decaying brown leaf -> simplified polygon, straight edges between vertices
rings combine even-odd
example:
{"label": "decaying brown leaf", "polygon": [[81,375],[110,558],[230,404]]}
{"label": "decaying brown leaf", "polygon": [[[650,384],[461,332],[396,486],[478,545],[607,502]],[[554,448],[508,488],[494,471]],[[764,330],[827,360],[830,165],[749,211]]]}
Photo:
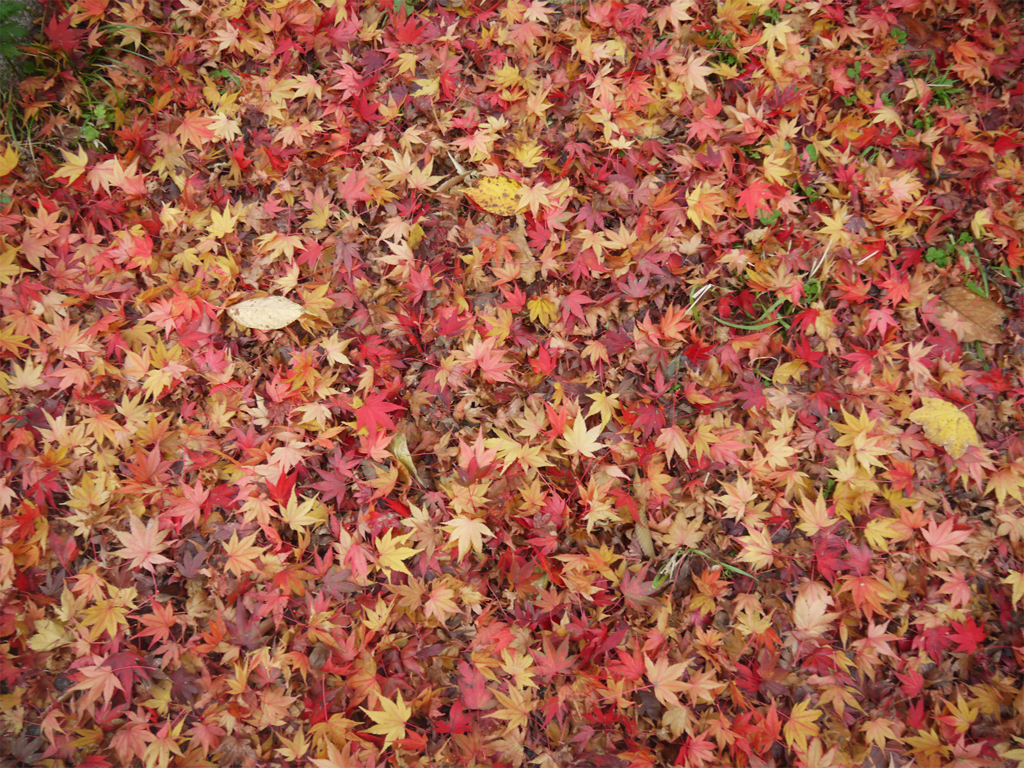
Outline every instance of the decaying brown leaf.
{"label": "decaying brown leaf", "polygon": [[936,398],[923,398],[924,405],[909,416],[911,421],[922,426],[927,440],[943,448],[954,458],[959,458],[969,446],[982,446],[974,427],[966,415],[950,402]]}
{"label": "decaying brown leaf", "polygon": [[961,315],[966,321],[966,327],[963,337],[964,341],[979,341],[995,344],[1003,341],[1002,323],[1006,314],[996,303],[963,286],[955,286],[944,291],[941,296],[942,301],[947,307]]}

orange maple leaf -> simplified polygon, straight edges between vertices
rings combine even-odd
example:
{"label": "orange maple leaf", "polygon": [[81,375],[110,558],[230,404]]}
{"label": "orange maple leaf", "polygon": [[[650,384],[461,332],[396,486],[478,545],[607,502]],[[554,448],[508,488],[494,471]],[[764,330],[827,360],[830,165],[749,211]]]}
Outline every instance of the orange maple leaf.
{"label": "orange maple leaf", "polygon": [[656,661],[651,661],[649,657],[644,657],[647,678],[651,684],[654,696],[667,707],[677,708],[683,706],[676,695],[676,693],[688,690],[691,686],[680,679],[691,664],[687,662],[669,665],[667,658],[661,657]]}

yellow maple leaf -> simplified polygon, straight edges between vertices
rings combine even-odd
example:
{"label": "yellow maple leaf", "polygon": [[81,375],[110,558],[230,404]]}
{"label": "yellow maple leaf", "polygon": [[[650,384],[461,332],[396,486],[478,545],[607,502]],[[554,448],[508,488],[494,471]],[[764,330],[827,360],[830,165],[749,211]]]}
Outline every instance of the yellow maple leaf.
{"label": "yellow maple leaf", "polygon": [[598,413],[601,417],[601,423],[603,427],[612,419],[616,410],[620,407],[619,394],[606,395],[603,391],[589,395],[592,401],[587,415],[592,416]]}
{"label": "yellow maple leaf", "polygon": [[135,608],[134,600],[137,596],[137,592],[134,588],[120,589],[111,586],[109,590],[110,596],[106,599],[97,600],[95,604],[84,611],[82,615],[82,625],[91,627],[90,640],[95,641],[106,631],[112,639],[116,636],[121,625],[128,627],[127,614]]}
{"label": "yellow maple leaf", "polygon": [[720,187],[704,182],[699,182],[692,191],[688,193],[686,198],[688,218],[699,228],[705,223],[710,225],[714,224],[716,217],[724,215],[724,208],[725,196]]}
{"label": "yellow maple leaf", "polygon": [[570,429],[567,425],[563,430],[563,437],[560,441],[565,448],[568,456],[582,456],[588,458],[595,458],[594,451],[604,449],[603,444],[597,439],[603,428],[601,424],[588,430],[583,415],[578,413]]}
{"label": "yellow maple leaf", "polygon": [[501,691],[494,691],[494,695],[504,707],[486,715],[488,717],[507,720],[508,724],[505,730],[505,734],[518,727],[525,727],[529,721],[529,717],[535,706],[532,696],[528,696],[526,692],[510,685],[509,696],[504,695]]}
{"label": "yellow maple leaf", "polygon": [[396,570],[412,576],[403,562],[423,550],[403,546],[412,534],[393,535],[393,531],[389,530],[381,537],[376,538],[375,544],[378,555],[378,567],[389,572]]}
{"label": "yellow maple leaf", "polygon": [[404,701],[399,690],[395,703],[382,697],[378,698],[378,703],[381,707],[380,712],[361,708],[364,713],[374,721],[375,725],[368,728],[365,732],[385,737],[385,750],[395,741],[406,737],[406,724],[412,713],[411,709]]}
{"label": "yellow maple leaf", "polygon": [[74,181],[86,171],[88,163],[88,158],[83,148],[79,146],[78,153],[73,153],[67,150],[61,150],[65,160],[66,164],[62,166],[53,174],[48,178],[52,179],[66,179],[69,183]]}
{"label": "yellow maple leaf", "polygon": [[816,724],[817,719],[822,715],[821,710],[809,709],[810,701],[806,699],[793,707],[788,720],[784,727],[784,732],[787,745],[792,749],[796,743],[801,751],[806,751],[808,737],[815,737],[819,735],[821,729]]}
{"label": "yellow maple leaf", "polygon": [[305,528],[327,522],[328,514],[326,507],[316,497],[310,498],[304,496],[300,504],[296,495],[293,491],[286,506],[280,512],[281,519],[294,531],[301,533]]}
{"label": "yellow maple leaf", "polygon": [[528,303],[529,313],[531,322],[537,322],[546,327],[557,317],[557,306],[552,300],[544,296],[537,296],[530,299]]}
{"label": "yellow maple leaf", "polygon": [[47,619],[40,619],[35,622],[35,629],[36,633],[28,642],[28,646],[33,650],[39,652],[50,651],[72,642],[73,637],[63,623]]}
{"label": "yellow maple leaf", "polygon": [[254,533],[240,541],[236,531],[228,542],[221,542],[228,557],[225,563],[227,569],[239,577],[248,572],[255,572],[257,567],[254,561],[263,554],[265,548],[252,546],[258,534]]}
{"label": "yellow maple leaf", "polygon": [[880,749],[884,749],[887,740],[891,739],[898,742],[898,738],[890,726],[896,725],[894,721],[889,720],[882,718],[877,718],[860,725],[860,730],[863,732],[868,743],[877,745]]}
{"label": "yellow maple leaf", "polygon": [[741,544],[742,548],[739,558],[742,562],[750,563],[756,571],[773,565],[774,549],[770,538],[765,530],[761,528],[750,528],[747,536],[737,537],[737,541]]}
{"label": "yellow maple leaf", "polygon": [[483,544],[483,537],[490,538],[494,535],[485,523],[478,519],[459,516],[442,525],[450,534],[449,541],[457,543],[460,561],[465,558],[471,549],[478,554],[482,554]]}
{"label": "yellow maple leaf", "polygon": [[959,458],[969,446],[982,447],[976,431],[966,415],[950,402],[936,398],[923,398],[924,406],[916,410],[909,417],[911,421],[923,427],[925,436],[932,443],[946,449],[952,458]]}
{"label": "yellow maple leaf", "polygon": [[5,176],[16,168],[20,160],[19,152],[12,146],[8,146],[0,155],[0,177]]}
{"label": "yellow maple leaf", "polygon": [[1008,576],[1003,579],[1001,583],[1012,586],[1012,593],[1011,602],[1014,606],[1019,602],[1024,600],[1024,572],[1011,571]]}
{"label": "yellow maple leaf", "polygon": [[223,213],[212,209],[211,213],[212,223],[206,227],[206,231],[213,237],[219,239],[224,237],[234,232],[238,221],[238,216],[232,215],[228,207]]}

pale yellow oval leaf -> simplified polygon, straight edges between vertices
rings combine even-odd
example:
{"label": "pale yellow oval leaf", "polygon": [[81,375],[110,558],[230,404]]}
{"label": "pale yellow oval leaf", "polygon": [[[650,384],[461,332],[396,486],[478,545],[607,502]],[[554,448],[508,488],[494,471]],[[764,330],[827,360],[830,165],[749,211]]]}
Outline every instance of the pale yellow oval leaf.
{"label": "pale yellow oval leaf", "polygon": [[953,458],[960,458],[968,446],[982,447],[977,432],[966,415],[950,402],[935,398],[923,398],[924,406],[916,410],[909,417],[911,421],[923,427],[925,436],[932,443],[946,449]]}
{"label": "pale yellow oval leaf", "polygon": [[512,216],[516,214],[522,197],[522,185],[515,181],[504,177],[486,177],[478,180],[467,193],[477,204],[487,212],[502,216]]}
{"label": "pale yellow oval leaf", "polygon": [[265,331],[283,328],[298,320],[305,312],[302,306],[283,297],[277,296],[266,297],[248,300],[228,308],[228,314],[234,322],[243,327]]}

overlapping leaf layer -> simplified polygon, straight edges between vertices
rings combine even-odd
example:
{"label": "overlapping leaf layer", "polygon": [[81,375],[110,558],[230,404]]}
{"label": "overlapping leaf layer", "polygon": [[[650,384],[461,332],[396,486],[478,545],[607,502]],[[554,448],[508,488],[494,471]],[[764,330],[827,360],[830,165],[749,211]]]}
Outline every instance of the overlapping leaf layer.
{"label": "overlapping leaf layer", "polygon": [[[1022,439],[1023,23],[1012,2],[743,0],[654,2],[259,0],[82,1],[48,10],[42,43],[28,47],[27,78],[10,100],[0,148],[0,732],[3,766],[513,766],[990,766],[1024,761],[1024,443]],[[286,317],[233,323],[231,306],[272,294],[303,306]]]}

